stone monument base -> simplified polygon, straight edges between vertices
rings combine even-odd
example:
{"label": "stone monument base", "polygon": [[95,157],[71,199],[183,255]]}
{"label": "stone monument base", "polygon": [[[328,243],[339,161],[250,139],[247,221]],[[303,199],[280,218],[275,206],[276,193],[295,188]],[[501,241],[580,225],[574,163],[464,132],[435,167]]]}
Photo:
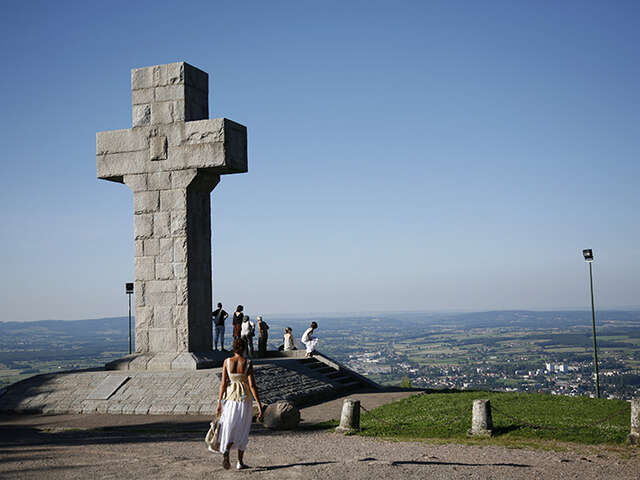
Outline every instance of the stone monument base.
{"label": "stone monument base", "polygon": [[[215,415],[222,372],[221,367],[199,369],[191,368],[179,368],[184,357],[171,360],[152,357],[146,364],[137,354],[118,360],[120,367],[132,365],[136,361],[147,366],[147,370],[89,370],[37,375],[0,390],[0,413],[85,414],[101,413],[118,414],[184,414]],[[289,402],[298,407],[316,404],[351,392],[379,390],[380,386],[323,355],[319,354],[311,358],[303,358],[304,350],[279,356],[279,352],[269,352],[266,358],[253,359],[255,377],[262,403],[267,405],[280,401]],[[208,352],[207,358],[212,358],[221,365],[224,358],[230,356],[230,352]],[[171,370],[157,371],[150,369],[161,365],[160,359],[175,367]],[[186,362],[190,366],[199,358],[194,354],[195,359],[187,353]]]}
{"label": "stone monument base", "polygon": [[223,361],[228,355],[224,352],[219,352],[211,351],[209,352],[156,353],[135,353],[110,362],[105,365],[106,370],[162,371],[185,370],[195,370],[218,367],[222,366]]}

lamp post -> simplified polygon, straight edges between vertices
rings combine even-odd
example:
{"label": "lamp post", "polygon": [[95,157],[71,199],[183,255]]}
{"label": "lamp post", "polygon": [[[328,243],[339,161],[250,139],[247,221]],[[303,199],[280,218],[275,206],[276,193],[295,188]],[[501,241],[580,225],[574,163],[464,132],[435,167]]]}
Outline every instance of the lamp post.
{"label": "lamp post", "polygon": [[132,347],[131,324],[131,296],[134,291],[134,283],[125,283],[125,291],[128,296],[128,310],[129,328],[128,332],[129,350],[129,354],[133,353],[132,352]]}
{"label": "lamp post", "polygon": [[595,317],[594,295],[593,290],[593,286],[592,265],[594,258],[592,249],[583,249],[583,255],[586,263],[588,263],[589,267],[590,288],[591,296],[592,322],[593,336],[594,367],[595,372],[596,392],[596,398],[600,398],[599,376],[598,371],[597,346],[596,338]]}

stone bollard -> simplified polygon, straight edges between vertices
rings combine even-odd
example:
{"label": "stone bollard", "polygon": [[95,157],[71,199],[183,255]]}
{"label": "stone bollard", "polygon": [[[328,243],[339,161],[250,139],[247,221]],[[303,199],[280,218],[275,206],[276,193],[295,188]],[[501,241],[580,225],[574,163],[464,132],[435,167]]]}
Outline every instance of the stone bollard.
{"label": "stone bollard", "polygon": [[628,436],[628,440],[630,444],[640,445],[640,399],[634,399],[630,401],[631,403],[631,431]]}
{"label": "stone bollard", "polygon": [[343,408],[342,408],[340,424],[335,431],[338,433],[351,433],[360,430],[360,401],[352,399],[345,399],[343,403]]}
{"label": "stone bollard", "polygon": [[466,433],[473,436],[492,436],[492,421],[490,401],[488,400],[474,400],[473,404],[472,419],[472,428]]}

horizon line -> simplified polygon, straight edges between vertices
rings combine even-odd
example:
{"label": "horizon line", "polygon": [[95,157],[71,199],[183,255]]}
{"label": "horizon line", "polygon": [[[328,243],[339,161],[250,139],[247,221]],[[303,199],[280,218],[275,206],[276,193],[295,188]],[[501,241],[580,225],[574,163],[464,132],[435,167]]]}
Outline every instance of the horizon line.
{"label": "horizon line", "polygon": [[[255,317],[257,315],[277,317],[307,317],[330,316],[334,317],[339,316],[356,315],[399,314],[454,314],[475,313],[512,312],[590,312],[590,309],[583,307],[565,307],[556,309],[544,308],[521,308],[499,309],[465,309],[409,310],[378,310],[344,311],[312,312],[280,313],[267,312],[250,315]],[[128,314],[118,316],[102,316],[87,318],[63,319],[14,320],[0,320],[0,323],[26,323],[33,322],[60,321],[65,322],[115,319],[120,318],[127,318]],[[631,306],[604,306],[596,309],[596,315],[598,311],[640,311],[640,305],[633,305]],[[135,318],[134,313],[131,318]]]}

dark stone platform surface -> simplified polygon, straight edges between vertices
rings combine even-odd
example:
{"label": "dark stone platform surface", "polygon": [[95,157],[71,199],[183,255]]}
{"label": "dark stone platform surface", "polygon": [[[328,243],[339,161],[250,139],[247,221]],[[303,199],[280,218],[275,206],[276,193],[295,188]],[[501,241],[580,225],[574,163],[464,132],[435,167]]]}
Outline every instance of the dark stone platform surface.
{"label": "dark stone platform surface", "polygon": [[[9,386],[0,397],[0,413],[89,414],[93,413],[179,415],[183,414],[204,415],[214,415],[216,410],[221,376],[221,367],[207,369],[178,371],[120,370],[91,370],[38,375]],[[253,360],[256,381],[262,403],[269,404],[279,400],[288,400],[299,406],[310,405],[363,389],[379,388],[376,384],[323,355],[319,354],[311,359],[301,358],[301,351],[284,354],[273,352],[266,358]]]}

